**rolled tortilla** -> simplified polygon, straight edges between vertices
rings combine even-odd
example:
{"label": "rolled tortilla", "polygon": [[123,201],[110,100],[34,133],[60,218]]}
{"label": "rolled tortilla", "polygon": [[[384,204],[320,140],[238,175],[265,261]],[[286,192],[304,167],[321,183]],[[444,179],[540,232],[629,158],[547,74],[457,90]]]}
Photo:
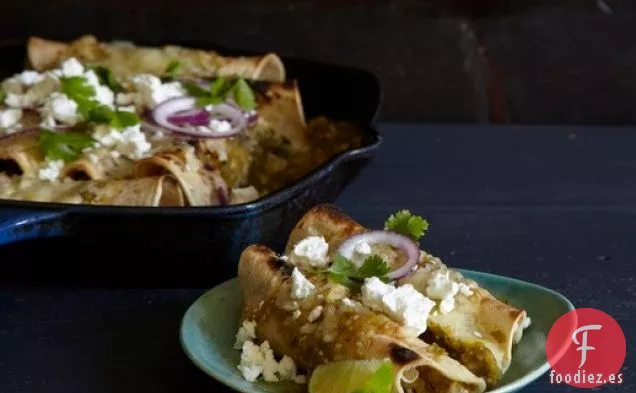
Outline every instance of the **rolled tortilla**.
{"label": "rolled tortilla", "polygon": [[[449,354],[457,359],[476,375],[485,379],[490,387],[495,385],[510,366],[513,344],[520,339],[522,331],[520,325],[526,315],[526,311],[518,309],[499,300],[472,280],[465,279],[459,272],[450,269],[437,258],[422,252],[417,271],[401,280],[399,285],[409,283],[425,296],[429,280],[436,272],[443,273],[449,272],[450,277],[456,282],[468,285],[473,293],[470,297],[459,293],[455,297],[455,308],[448,313],[437,312],[430,315],[428,321],[428,330],[423,338],[427,341],[436,343],[448,350]],[[295,244],[309,235],[323,236],[329,244],[330,253],[335,253],[342,242],[353,234],[365,232],[367,229],[331,205],[320,205],[308,211],[292,231],[286,247],[286,252],[291,252]]]}
{"label": "rolled tortilla", "polygon": [[123,77],[138,73],[163,74],[170,61],[177,60],[181,61],[180,76],[195,78],[222,76],[242,76],[249,79],[281,82],[285,80],[285,68],[279,56],[273,53],[269,53],[259,56],[225,56],[215,51],[190,48],[172,45],[157,47],[141,46],[126,42],[101,42],[91,35],[85,35],[69,42],[63,42],[37,37],[29,37],[27,45],[28,62],[35,70],[44,71],[58,66],[68,57],[75,57],[84,62],[108,67],[116,76]]}
{"label": "rolled tortilla", "polygon": [[212,169],[204,168],[196,155],[193,147],[189,145],[180,145],[161,151],[150,157],[136,162],[134,168],[134,173],[135,177],[140,177],[157,176],[166,174],[170,174],[176,178],[180,185],[190,206],[211,206],[218,205],[222,203],[217,187],[221,187],[218,171]]}
{"label": "rolled tortilla", "polygon": [[41,149],[39,147],[36,133],[17,133],[14,135],[7,136],[0,140],[0,173],[11,175],[35,176],[40,166],[44,159]]}
{"label": "rolled tortilla", "polygon": [[185,206],[183,194],[176,180],[170,176],[161,176],[133,179],[106,181],[75,181],[69,180],[61,182],[42,181],[37,179],[10,177],[0,174],[0,199],[21,200],[40,202],[50,202],[78,204],[126,206]]}
{"label": "rolled tortilla", "polygon": [[[239,264],[238,274],[244,298],[243,320],[256,321],[256,335],[259,339],[269,341],[271,348],[280,355],[286,355],[295,359],[298,366],[309,371],[322,364],[344,360],[390,359],[396,369],[394,388],[401,393],[405,391],[403,384],[409,392],[464,393],[484,392],[485,382],[474,375],[459,363],[446,355],[445,351],[406,334],[403,327],[382,314],[374,312],[360,304],[351,305],[342,301],[346,288],[336,284],[328,283],[324,277],[306,276],[316,287],[315,293],[299,302],[291,298],[291,283],[289,267],[281,263],[276,254],[264,246],[256,245],[249,247],[242,253]],[[323,306],[322,315],[312,323],[308,319],[308,314],[317,306]],[[406,375],[410,381],[417,375],[416,380],[408,385],[404,381]],[[295,303],[298,307],[292,311]]]}

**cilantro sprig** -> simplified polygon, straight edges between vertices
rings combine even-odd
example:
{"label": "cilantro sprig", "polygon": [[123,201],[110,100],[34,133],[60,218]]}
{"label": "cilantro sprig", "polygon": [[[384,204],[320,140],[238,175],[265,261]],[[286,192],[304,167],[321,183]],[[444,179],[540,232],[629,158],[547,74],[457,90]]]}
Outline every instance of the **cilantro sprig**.
{"label": "cilantro sprig", "polygon": [[392,363],[390,360],[386,360],[367,380],[362,387],[357,389],[352,393],[389,393],[392,391],[392,387],[394,380],[394,372]]}
{"label": "cilantro sprig", "polygon": [[164,72],[164,75],[169,78],[172,79],[176,78],[178,74],[181,69],[182,64],[179,60],[173,59],[175,60],[172,60],[168,63]]}
{"label": "cilantro sprig", "polygon": [[223,102],[230,98],[240,107],[245,110],[253,110],[256,106],[255,95],[248,83],[242,77],[235,80],[229,80],[222,77],[218,77],[210,83],[209,89],[206,89],[196,84],[189,83],[183,84],[188,94],[196,98],[197,105],[201,107],[204,106],[218,104]]}
{"label": "cilantro sprig", "polygon": [[102,66],[94,66],[93,70],[99,78],[101,84],[108,86],[114,93],[118,93],[124,90],[122,86],[116,78],[110,69]]}
{"label": "cilantro sprig", "polygon": [[92,146],[95,142],[90,136],[84,133],[74,132],[55,132],[48,130],[42,130],[39,135],[39,144],[40,148],[46,157],[55,160],[61,159],[67,162],[73,161],[79,157],[83,149]]}
{"label": "cilantro sprig", "polygon": [[85,120],[90,116],[90,113],[97,104],[94,98],[96,94],[94,87],[89,84],[86,78],[79,76],[73,76],[71,77],[64,77],[60,78],[61,84],[61,91],[69,98],[76,102],[78,111]]}
{"label": "cilantro sprig", "polygon": [[108,124],[111,128],[120,129],[133,126],[139,123],[140,121],[139,117],[134,113],[126,111],[115,111],[105,105],[99,105],[92,110],[89,116],[89,121],[102,124]]}
{"label": "cilantro sprig", "polygon": [[372,255],[366,258],[361,266],[357,267],[354,262],[339,254],[334,257],[333,262],[327,272],[332,280],[353,290],[358,292],[365,279],[373,277],[377,277],[385,282],[391,281],[386,276],[389,272],[389,267],[384,259],[377,255]]}
{"label": "cilantro sprig", "polygon": [[137,115],[131,112],[112,110],[109,106],[101,104],[95,99],[96,92],[93,86],[88,83],[87,79],[81,76],[75,76],[71,77],[65,77],[61,78],[61,89],[63,93],[77,103],[78,110],[83,120],[100,124],[106,124],[117,129],[121,129],[138,124],[140,120]]}
{"label": "cilantro sprig", "polygon": [[389,230],[409,237],[415,241],[418,242],[428,228],[429,224],[424,218],[413,214],[407,210],[401,210],[389,217],[386,221],[384,227],[385,230]]}

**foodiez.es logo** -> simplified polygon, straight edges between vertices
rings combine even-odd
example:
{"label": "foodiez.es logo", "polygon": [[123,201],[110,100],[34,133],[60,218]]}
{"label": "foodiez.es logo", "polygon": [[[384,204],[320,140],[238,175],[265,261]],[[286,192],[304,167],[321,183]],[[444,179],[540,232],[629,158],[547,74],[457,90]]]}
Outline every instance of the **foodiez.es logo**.
{"label": "foodiez.es logo", "polygon": [[546,343],[546,353],[548,361],[552,369],[550,373],[550,384],[566,384],[581,388],[592,388],[608,384],[623,384],[623,374],[619,372],[624,362],[626,354],[626,342],[624,334],[619,324],[609,315],[599,310],[590,308],[583,308],[570,311],[559,318],[551,328]]}

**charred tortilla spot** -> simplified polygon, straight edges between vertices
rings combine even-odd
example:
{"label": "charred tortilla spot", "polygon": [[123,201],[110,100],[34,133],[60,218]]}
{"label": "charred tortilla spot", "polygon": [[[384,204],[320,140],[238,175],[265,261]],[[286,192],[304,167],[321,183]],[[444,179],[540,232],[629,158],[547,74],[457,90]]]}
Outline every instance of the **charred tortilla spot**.
{"label": "charred tortilla spot", "polygon": [[490,331],[490,335],[499,343],[504,344],[506,341],[506,334],[503,332],[499,330],[492,330],[494,331]]}
{"label": "charred tortilla spot", "polygon": [[92,180],[91,179],[91,177],[85,171],[81,170],[70,170],[67,176],[73,180],[80,181]]}
{"label": "charred tortilla spot", "polygon": [[0,173],[4,173],[10,176],[17,175],[19,176],[23,174],[23,172],[21,168],[18,163],[14,160],[12,160],[0,159]]}
{"label": "charred tortilla spot", "polygon": [[416,360],[420,358],[420,357],[417,353],[410,349],[397,344],[392,343],[390,350],[390,356],[393,361],[398,364],[407,364]]}
{"label": "charred tortilla spot", "polygon": [[277,256],[276,255],[272,255],[268,258],[267,263],[268,265],[272,270],[279,271],[279,270],[288,275],[291,275],[293,268],[287,264]]}
{"label": "charred tortilla spot", "polygon": [[421,340],[429,344],[431,344],[437,341],[437,339],[433,331],[429,329],[417,337]]}

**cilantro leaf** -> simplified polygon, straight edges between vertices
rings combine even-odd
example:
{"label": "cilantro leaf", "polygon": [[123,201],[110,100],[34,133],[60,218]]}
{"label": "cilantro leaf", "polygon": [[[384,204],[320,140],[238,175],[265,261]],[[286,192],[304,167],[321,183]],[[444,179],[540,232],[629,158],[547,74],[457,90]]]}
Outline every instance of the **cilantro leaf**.
{"label": "cilantro leaf", "polygon": [[196,84],[192,83],[185,83],[184,82],[183,87],[190,96],[197,97],[204,97],[208,96],[208,91],[205,89]]}
{"label": "cilantro leaf", "polygon": [[135,113],[126,111],[115,111],[115,116],[113,120],[110,124],[115,128],[120,129],[133,126],[140,123],[140,119]]}
{"label": "cilantro leaf", "polygon": [[164,74],[172,78],[176,77],[181,67],[181,62],[178,60],[174,59],[169,62],[165,69]]}
{"label": "cilantro leaf", "polygon": [[218,77],[210,84],[210,92],[213,96],[222,97],[225,99],[228,93],[233,87],[232,83],[226,79],[222,77]]}
{"label": "cilantro leaf", "polygon": [[336,255],[332,264],[328,271],[330,279],[357,292],[361,286],[363,281],[367,278],[373,277],[377,277],[384,281],[388,281],[386,276],[389,271],[388,265],[381,257],[374,255],[367,257],[359,269],[353,262],[341,255]]}
{"label": "cilantro leaf", "polygon": [[93,99],[96,93],[94,88],[88,82],[85,77],[77,76],[65,77],[60,78],[61,84],[61,89],[64,94],[77,103],[78,108],[77,109],[84,119],[88,118],[91,110],[95,107],[96,101]]}
{"label": "cilantro leaf", "polygon": [[372,374],[362,387],[355,390],[354,393],[389,393],[392,391],[392,387],[394,380],[394,373],[392,364],[390,360],[387,360]]}
{"label": "cilantro leaf", "polygon": [[121,129],[132,126],[139,123],[140,121],[139,117],[134,113],[125,111],[115,111],[105,105],[99,105],[91,110],[88,120],[96,123],[107,124],[112,127],[117,129]]}
{"label": "cilantro leaf", "polygon": [[123,87],[117,80],[111,70],[105,67],[101,66],[93,67],[93,70],[99,78],[101,84],[108,86],[114,93],[118,93],[123,91]]}
{"label": "cilantro leaf", "polygon": [[389,217],[385,223],[384,229],[392,231],[409,237],[416,241],[420,239],[428,228],[428,223],[426,220],[419,216],[411,214],[409,210],[402,210]]}
{"label": "cilantro leaf", "polygon": [[356,273],[356,277],[362,278],[377,277],[383,280],[385,279],[390,270],[387,263],[380,256],[376,255],[371,255],[365,259],[363,264]]}
{"label": "cilantro leaf", "polygon": [[94,141],[89,135],[77,132],[55,132],[47,130],[42,130],[38,140],[40,148],[46,157],[54,160],[61,159],[67,162],[75,160],[81,154],[83,149],[87,148],[93,145]]}
{"label": "cilantro leaf", "polygon": [[355,274],[357,268],[350,260],[339,254],[334,257],[333,263],[329,270],[330,273],[347,276]]}
{"label": "cilantro leaf", "polygon": [[196,100],[196,105],[199,107],[204,107],[208,105],[214,105],[222,103],[224,99],[220,97],[210,96],[206,96],[202,97],[198,97]]}
{"label": "cilantro leaf", "polygon": [[184,84],[184,88],[189,95],[196,98],[197,106],[202,107],[208,105],[213,105],[221,103],[227,100],[230,96],[239,106],[245,110],[251,110],[255,108],[256,104],[254,93],[248,83],[243,79],[239,79],[235,81],[231,81],[222,77],[218,77],[210,83],[210,89],[205,89],[199,85],[190,83]]}
{"label": "cilantro leaf", "polygon": [[236,83],[233,88],[233,93],[235,102],[242,108],[245,110],[250,110],[254,109],[255,105],[255,99],[254,94],[250,86],[245,80],[241,78]]}

